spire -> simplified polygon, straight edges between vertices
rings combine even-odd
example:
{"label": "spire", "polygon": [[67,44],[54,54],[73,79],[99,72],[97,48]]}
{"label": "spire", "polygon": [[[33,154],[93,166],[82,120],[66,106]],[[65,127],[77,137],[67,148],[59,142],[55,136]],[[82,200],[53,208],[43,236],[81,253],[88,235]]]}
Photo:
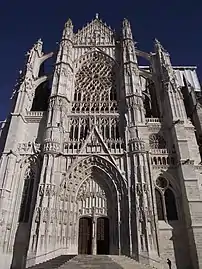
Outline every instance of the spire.
{"label": "spire", "polygon": [[132,32],[130,24],[130,22],[125,18],[123,21],[122,27],[123,31],[123,38],[133,39]]}
{"label": "spire", "polygon": [[71,19],[69,18],[65,24],[63,32],[63,39],[71,39],[73,35],[73,25]]}
{"label": "spire", "polygon": [[96,14],[95,18],[98,19],[99,19],[99,13],[96,13]]}

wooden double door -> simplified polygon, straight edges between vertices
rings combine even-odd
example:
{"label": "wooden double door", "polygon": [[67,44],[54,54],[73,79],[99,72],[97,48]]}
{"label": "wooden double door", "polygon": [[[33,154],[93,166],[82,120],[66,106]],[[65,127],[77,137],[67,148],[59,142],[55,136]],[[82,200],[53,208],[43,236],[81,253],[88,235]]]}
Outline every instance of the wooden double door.
{"label": "wooden double door", "polygon": [[97,249],[96,250],[96,254],[109,254],[109,219],[106,217],[100,217],[93,221],[93,218],[89,217],[81,217],[79,221],[79,231],[78,250],[79,254],[94,254],[93,248]]}

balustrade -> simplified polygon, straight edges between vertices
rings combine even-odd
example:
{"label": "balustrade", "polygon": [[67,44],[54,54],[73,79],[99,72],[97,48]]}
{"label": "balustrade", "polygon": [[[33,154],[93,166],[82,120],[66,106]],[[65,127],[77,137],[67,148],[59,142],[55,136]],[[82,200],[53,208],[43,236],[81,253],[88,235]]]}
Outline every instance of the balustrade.
{"label": "balustrade", "polygon": [[[119,153],[123,152],[124,144],[124,143],[123,139],[119,138],[120,139],[105,139],[104,142],[112,154],[113,153]],[[85,140],[84,139],[80,139],[78,140],[70,140],[69,142],[65,142],[64,145],[64,153],[75,153],[79,151],[84,144]],[[99,153],[102,151],[102,147],[103,147],[101,142],[97,140],[93,141],[89,141],[89,144],[87,141],[86,148],[87,153]]]}
{"label": "balustrade", "polygon": [[150,123],[157,123],[159,124],[163,121],[159,118],[146,118],[146,122],[147,124]]}

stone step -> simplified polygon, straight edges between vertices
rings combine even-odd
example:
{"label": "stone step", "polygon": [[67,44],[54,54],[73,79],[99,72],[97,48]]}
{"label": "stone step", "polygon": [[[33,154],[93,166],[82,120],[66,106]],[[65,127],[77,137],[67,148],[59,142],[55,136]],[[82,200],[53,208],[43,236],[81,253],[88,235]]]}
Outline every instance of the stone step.
{"label": "stone step", "polygon": [[141,264],[134,260],[122,255],[121,256],[115,255],[78,255],[76,256],[60,256],[56,258],[29,268],[30,269],[153,269],[149,265],[145,265]]}
{"label": "stone step", "polygon": [[148,265],[139,263],[139,262],[126,256],[122,255],[109,255],[109,258],[110,256],[112,260],[121,266],[123,267],[121,268],[128,269],[150,269],[155,268],[155,267]]}
{"label": "stone step", "polygon": [[60,266],[66,263],[74,257],[76,256],[74,255],[63,255],[59,256],[55,258],[51,259],[47,261],[36,265],[31,267],[28,268],[30,269],[56,269],[60,268]]}
{"label": "stone step", "polygon": [[58,268],[61,269],[123,269],[123,267],[122,267],[115,262],[109,257],[106,255],[78,255],[72,259],[64,265]]}

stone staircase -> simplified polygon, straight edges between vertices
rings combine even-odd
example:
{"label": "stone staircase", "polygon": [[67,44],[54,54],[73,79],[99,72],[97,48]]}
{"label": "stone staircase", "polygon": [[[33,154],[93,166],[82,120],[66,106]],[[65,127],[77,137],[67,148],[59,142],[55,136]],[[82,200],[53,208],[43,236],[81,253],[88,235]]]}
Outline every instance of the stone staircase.
{"label": "stone staircase", "polygon": [[77,256],[60,256],[56,258],[29,268],[30,269],[152,269],[153,267],[146,265],[141,264],[134,260],[122,255],[123,256],[113,255],[79,255]]}

